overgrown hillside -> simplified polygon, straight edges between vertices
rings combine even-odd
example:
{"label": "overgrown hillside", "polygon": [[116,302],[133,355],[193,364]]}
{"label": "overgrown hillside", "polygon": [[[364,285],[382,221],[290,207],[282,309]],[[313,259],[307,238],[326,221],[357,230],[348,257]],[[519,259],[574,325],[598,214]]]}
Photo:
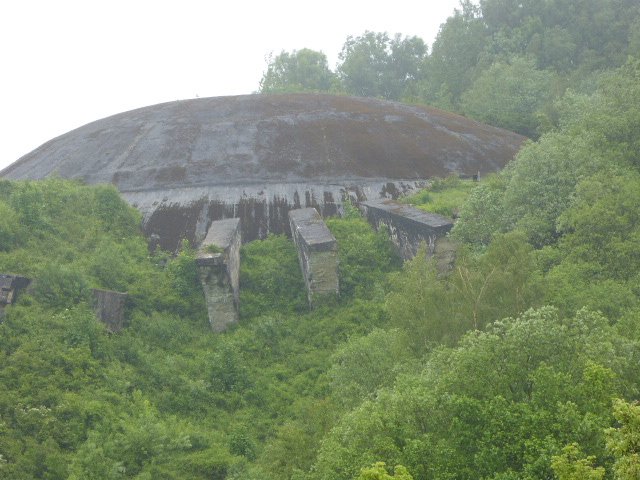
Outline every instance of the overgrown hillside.
{"label": "overgrown hillside", "polygon": [[457,263],[449,275],[440,278],[431,264],[419,256],[394,275],[386,303],[390,325],[407,334],[418,369],[397,374],[393,387],[384,388],[342,417],[324,439],[309,479],[354,479],[362,467],[378,460],[406,466],[415,479],[531,479],[638,478],[637,441],[640,407],[615,398],[637,401],[639,393],[639,338],[640,185],[638,133],[640,129],[640,62],[631,61],[608,77],[592,96],[570,95],[562,106],[561,127],[527,146],[504,172],[476,186],[463,206],[451,236],[461,242]]}
{"label": "overgrown hillside", "polygon": [[[0,478],[17,479],[48,478],[242,478],[267,448],[275,448],[295,419],[305,419],[305,429],[294,442],[302,455],[283,450],[282,458],[309,467],[321,436],[333,422],[336,408],[327,396],[330,382],[326,376],[334,349],[352,335],[360,336],[386,323],[383,305],[386,273],[400,266],[384,236],[374,234],[362,219],[335,220],[331,223],[342,244],[343,299],[336,305],[309,313],[294,245],[282,236],[248,244],[242,251],[242,323],[236,330],[216,336],[209,329],[201,288],[196,278],[194,258],[187,245],[175,259],[160,252],[151,256],[139,231],[139,214],[124,203],[112,187],[88,187],[61,180],[39,182],[1,182],[0,208],[4,216],[0,272],[23,274],[38,280],[32,291],[9,309],[0,329]],[[108,334],[91,310],[88,292],[92,286],[129,292],[127,329],[118,334]]]}
{"label": "overgrown hillside", "polygon": [[[640,226],[640,61],[625,56],[638,46],[637,4],[628,1],[584,2],[486,2],[477,10],[468,1],[443,27],[427,62],[442,81],[430,81],[425,95],[464,110],[486,86],[534,82],[532,109],[517,110],[523,125],[543,134],[528,144],[504,171],[470,188],[449,180],[436,181],[433,189],[407,200],[425,208],[459,215],[451,236],[458,244],[454,266],[440,273],[424,253],[401,266],[384,233],[374,233],[353,208],[327,222],[339,243],[341,298],[309,312],[293,244],[282,236],[249,243],[242,248],[240,324],[221,335],[210,332],[192,251],[187,244],[176,257],[160,252],[151,255],[139,231],[140,217],[108,186],[90,187],[56,179],[39,182],[0,182],[0,272],[26,275],[39,281],[8,310],[0,328],[0,479],[186,479],[396,480],[638,479],[640,470]],[[129,292],[126,329],[109,335],[91,310],[89,293],[92,286]],[[548,80],[562,92],[547,98],[544,94]],[[344,55],[361,52],[356,38]]]}
{"label": "overgrown hillside", "polygon": [[[640,371],[639,284],[640,186],[637,133],[640,129],[640,63],[631,60],[590,96],[572,96],[563,107],[562,127],[527,145],[507,170],[478,184],[461,207],[452,235],[459,243],[455,266],[444,274],[423,254],[401,266],[383,232],[375,234],[353,208],[327,223],[339,241],[342,298],[309,313],[293,244],[282,236],[249,243],[242,250],[241,324],[222,335],[210,333],[192,251],[186,245],[175,259],[161,252],[151,255],[138,231],[139,215],[121,201],[113,187],[89,187],[60,180],[0,183],[0,209],[3,213],[0,271],[28,275],[40,281],[9,310],[0,328],[0,476],[10,479],[226,478],[231,479],[548,479],[637,478]],[[129,291],[128,326],[119,334],[107,334],[90,309],[87,292],[91,286]],[[434,196],[421,195],[426,202],[458,183],[437,181]]]}

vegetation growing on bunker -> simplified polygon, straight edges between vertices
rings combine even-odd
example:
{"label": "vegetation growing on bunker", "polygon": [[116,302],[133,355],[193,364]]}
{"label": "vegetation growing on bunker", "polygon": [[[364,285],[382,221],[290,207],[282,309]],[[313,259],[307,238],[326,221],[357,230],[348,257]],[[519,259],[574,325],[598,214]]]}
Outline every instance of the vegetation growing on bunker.
{"label": "vegetation growing on bunker", "polygon": [[[309,311],[295,248],[285,236],[270,236],[242,247],[240,322],[220,335],[211,332],[192,248],[186,242],[178,253],[151,252],[140,230],[140,213],[126,205],[113,186],[88,186],[66,180],[0,181],[0,271],[34,278],[34,284],[3,312],[0,330],[0,479],[286,479],[297,480],[422,479],[636,479],[637,471],[640,382],[640,136],[640,60],[619,58],[618,52],[633,53],[638,27],[633,2],[585,2],[585,11],[569,15],[571,2],[521,2],[516,10],[488,0],[476,11],[468,4],[446,23],[428,58],[435,62],[488,50],[501,58],[516,49],[536,59],[530,68],[552,70],[565,79],[583,78],[583,88],[570,89],[553,106],[554,127],[526,146],[503,172],[471,186],[450,237],[457,242],[456,262],[444,273],[422,252],[401,265],[385,232],[376,232],[348,205],[343,217],[326,220],[338,244],[340,282],[344,289],[339,299]],[[97,320],[87,293],[92,288],[128,292],[125,329],[113,335]],[[483,73],[461,60],[466,75],[451,74],[446,82],[427,84],[454,105]],[[579,18],[583,24],[548,25],[537,9],[558,8],[558,18]],[[443,180],[430,197],[468,187],[456,180]],[[598,41],[614,53],[604,60]],[[611,29],[599,28],[606,17]]]}
{"label": "vegetation growing on bunker", "polygon": [[431,181],[428,187],[416,193],[406,196],[400,198],[400,202],[412,204],[425,211],[439,214],[447,217],[454,218],[458,216],[460,208],[476,185],[476,181],[469,179],[462,179],[457,176],[454,175],[443,178],[436,178]]}

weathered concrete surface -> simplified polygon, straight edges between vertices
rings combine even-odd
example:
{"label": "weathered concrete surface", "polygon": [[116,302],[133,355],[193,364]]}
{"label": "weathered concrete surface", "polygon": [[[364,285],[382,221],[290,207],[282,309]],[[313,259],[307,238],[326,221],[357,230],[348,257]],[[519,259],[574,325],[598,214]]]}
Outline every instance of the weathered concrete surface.
{"label": "weathered concrete surface", "polygon": [[118,332],[123,329],[125,317],[125,305],[128,294],[126,293],[97,289],[93,289],[94,308],[97,318],[106,325],[108,330],[114,333]]}
{"label": "weathered concrete surface", "polygon": [[284,184],[255,183],[238,186],[218,186],[183,188],[164,191],[124,192],[123,197],[143,213],[143,228],[149,236],[154,235],[160,247],[170,251],[175,250],[183,237],[197,244],[203,239],[207,226],[210,222],[221,218],[240,217],[243,242],[265,237],[270,233],[291,235],[287,213],[291,209],[315,207],[324,217],[341,213],[343,200],[348,198],[354,201],[383,197],[396,198],[400,195],[423,188],[427,185],[427,181],[410,180],[378,181],[364,179],[354,180],[343,179],[343,184],[298,183]]}
{"label": "weathered concrete surface", "polygon": [[203,225],[217,219],[240,216],[245,240],[289,230],[287,213],[289,209],[315,206],[325,215],[339,209],[345,194],[361,199],[396,198],[400,192],[434,177],[456,173],[469,175],[499,170],[515,155],[524,140],[521,136],[436,109],[371,99],[324,95],[297,94],[292,95],[256,95],[199,99],[166,103],[119,114],[89,124],[49,141],[0,172],[0,176],[12,179],[36,179],[54,175],[66,178],[79,178],[89,183],[114,183],[129,202],[143,211],[145,233],[160,235],[159,245],[172,251],[183,237],[193,241],[204,235]]}
{"label": "weathered concrete surface", "polygon": [[196,262],[201,283],[204,291],[210,324],[213,330],[217,332],[225,331],[229,324],[238,322],[240,260],[241,232],[239,218],[212,221],[205,238],[198,251]]}
{"label": "weathered concrete surface", "polygon": [[0,274],[0,322],[4,317],[5,313],[3,308],[16,302],[21,292],[28,288],[31,283],[30,279],[25,277],[7,274]]}
{"label": "weathered concrete surface", "polygon": [[284,183],[313,179],[360,178],[424,179],[457,171],[470,174],[500,169],[517,151],[524,137],[433,108],[413,106],[367,98],[324,95],[296,94],[292,95],[255,95],[198,99],[166,103],[134,110],[96,121],[49,141],[4,170],[1,174],[8,178],[43,178],[53,174],[63,177],[81,178],[90,183],[113,183],[122,191],[158,190],[203,185],[243,185],[257,180]]}
{"label": "weathered concrete surface", "polygon": [[339,295],[337,242],[314,207],[289,211],[290,226],[293,239],[296,245],[300,264],[307,290],[308,302],[312,306],[325,295]]}
{"label": "weathered concrete surface", "polygon": [[[427,245],[429,256],[437,253],[439,240],[446,236],[453,226],[452,220],[437,214],[429,213],[406,204],[401,204],[391,200],[360,201],[360,207],[367,219],[376,229],[387,228],[391,239],[396,246],[402,258],[406,260],[413,258],[422,242]],[[451,250],[443,245],[440,250],[444,254],[449,255]]]}

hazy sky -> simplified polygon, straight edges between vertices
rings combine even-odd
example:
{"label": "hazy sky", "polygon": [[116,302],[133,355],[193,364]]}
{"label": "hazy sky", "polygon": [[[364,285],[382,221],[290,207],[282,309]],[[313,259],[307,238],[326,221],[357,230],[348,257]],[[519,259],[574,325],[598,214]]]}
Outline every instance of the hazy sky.
{"label": "hazy sky", "polygon": [[252,93],[256,91],[270,52],[307,48],[324,51],[332,69],[347,35],[357,36],[368,30],[419,36],[431,46],[439,27],[459,4],[459,0],[336,1],[305,2],[289,0],[254,1],[142,0],[42,0],[8,0],[0,4],[0,101],[0,169],[48,140],[91,121],[134,108],[180,99]]}

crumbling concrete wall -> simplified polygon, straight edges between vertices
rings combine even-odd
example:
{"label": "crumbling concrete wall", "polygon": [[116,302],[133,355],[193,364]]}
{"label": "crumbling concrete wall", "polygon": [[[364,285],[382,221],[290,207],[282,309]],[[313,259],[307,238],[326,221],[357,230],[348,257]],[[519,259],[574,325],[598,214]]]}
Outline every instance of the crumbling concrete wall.
{"label": "crumbling concrete wall", "polygon": [[121,331],[124,325],[125,311],[125,305],[128,294],[119,292],[97,289],[93,289],[94,310],[98,319],[106,325],[108,330],[115,333]]}
{"label": "crumbling concrete wall", "polygon": [[289,211],[290,226],[293,239],[297,248],[300,264],[307,290],[309,305],[313,306],[323,295],[339,295],[337,242],[325,224],[315,208],[306,208]]}
{"label": "crumbling concrete wall", "polygon": [[5,314],[5,307],[16,302],[19,294],[29,286],[31,282],[31,280],[25,277],[14,275],[4,274],[0,274],[0,323],[3,319]]}
{"label": "crumbling concrete wall", "polygon": [[406,204],[401,204],[391,200],[383,200],[364,201],[359,204],[361,210],[370,223],[377,229],[384,228],[388,230],[391,239],[396,246],[402,258],[407,261],[415,256],[421,243],[424,242],[427,246],[429,255],[441,255],[444,262],[446,258],[452,258],[452,248],[450,242],[444,238],[451,229],[454,221],[440,215],[426,212]]}
{"label": "crumbling concrete wall", "polygon": [[200,280],[204,291],[209,320],[212,328],[215,332],[224,331],[228,325],[238,322],[240,259],[240,249],[242,238],[239,218],[213,221],[199,249],[196,261]]}
{"label": "crumbling concrete wall", "polygon": [[291,236],[288,214],[290,210],[305,208],[316,208],[323,217],[331,216],[341,213],[345,199],[352,201],[380,198],[394,198],[420,190],[428,184],[426,180],[374,180],[343,178],[332,181],[329,185],[318,183],[257,183],[253,181],[247,184],[204,187],[196,187],[157,191],[124,192],[123,197],[143,213],[143,229],[146,235],[154,238],[153,244],[167,251],[177,251],[183,238],[198,246],[205,237],[210,223],[221,219],[240,217],[243,242],[266,238],[267,234],[283,234]]}

